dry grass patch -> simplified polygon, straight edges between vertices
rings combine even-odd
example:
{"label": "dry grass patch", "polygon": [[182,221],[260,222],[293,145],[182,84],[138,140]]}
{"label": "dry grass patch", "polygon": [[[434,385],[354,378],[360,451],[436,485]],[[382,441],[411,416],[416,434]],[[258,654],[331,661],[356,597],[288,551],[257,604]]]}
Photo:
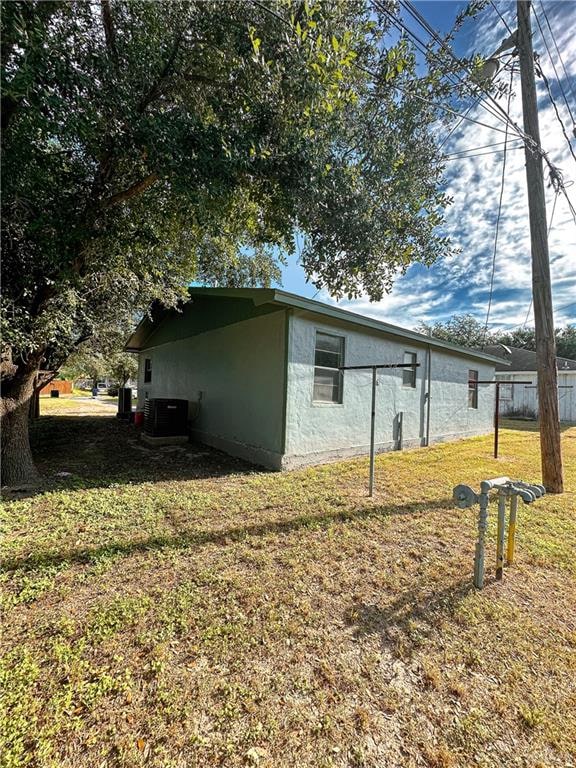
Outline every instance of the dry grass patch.
{"label": "dry grass patch", "polygon": [[[576,761],[576,563],[576,429],[563,432],[567,493],[519,510],[518,563],[479,594],[471,586],[475,522],[473,513],[455,510],[450,497],[453,485],[502,474],[535,480],[539,477],[538,438],[532,431],[503,430],[501,460],[492,460],[488,437],[418,451],[381,455],[377,461],[378,495],[372,500],[365,496],[367,461],[359,460],[280,475],[258,471],[202,447],[160,453],[140,449],[132,429],[115,421],[102,415],[87,419],[45,417],[35,435],[48,485],[41,495],[7,502],[4,547],[4,705],[2,766],[81,767],[146,766],[182,768],[195,765],[379,767],[386,766],[566,766]],[[487,566],[493,570],[493,540]]]}

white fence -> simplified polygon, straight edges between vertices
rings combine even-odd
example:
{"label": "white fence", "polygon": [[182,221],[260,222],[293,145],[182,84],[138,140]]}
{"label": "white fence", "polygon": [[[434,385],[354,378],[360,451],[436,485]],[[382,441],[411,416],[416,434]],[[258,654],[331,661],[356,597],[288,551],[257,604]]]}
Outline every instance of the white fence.
{"label": "white fence", "polygon": [[[500,406],[499,411],[501,415],[524,415],[528,417],[537,417],[538,409],[537,376],[532,373],[522,374],[500,374],[496,377],[503,382],[500,388]],[[567,374],[559,372],[558,376],[559,396],[559,417],[561,422],[576,422],[576,370]],[[524,381],[532,379],[532,385],[520,384],[514,384],[515,379]]]}

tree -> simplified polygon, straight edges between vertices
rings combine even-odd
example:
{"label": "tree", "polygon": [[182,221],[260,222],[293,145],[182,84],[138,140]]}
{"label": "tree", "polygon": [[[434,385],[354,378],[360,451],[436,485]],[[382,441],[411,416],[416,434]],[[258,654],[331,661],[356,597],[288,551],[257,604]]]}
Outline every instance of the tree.
{"label": "tree", "polygon": [[564,328],[560,328],[555,330],[556,340],[556,348],[558,356],[574,360],[576,360],[576,325],[570,324]]}
{"label": "tree", "polygon": [[75,380],[81,378],[90,378],[94,386],[99,380],[108,378],[113,379],[116,384],[123,387],[129,379],[136,379],[138,372],[138,361],[136,355],[123,352],[123,346],[131,328],[125,328],[112,324],[100,327],[95,334],[70,355],[63,369],[67,376]]}
{"label": "tree", "polygon": [[[487,345],[500,344],[535,351],[536,347],[534,328],[520,328],[510,331],[500,331],[484,332],[484,325],[470,314],[455,314],[447,321],[439,321],[432,323],[421,323],[415,331],[465,347],[480,349]],[[576,360],[576,325],[570,324],[563,328],[557,328],[555,331],[557,356]]]}
{"label": "tree", "polygon": [[489,332],[485,333],[484,325],[471,314],[455,314],[447,321],[437,321],[433,323],[422,323],[414,330],[421,333],[465,347],[480,349],[487,344],[497,343],[495,336]]}
{"label": "tree", "polygon": [[516,347],[533,351],[536,351],[535,328],[519,328],[512,331],[502,332],[498,335],[498,341],[508,346]]}
{"label": "tree", "polygon": [[438,229],[448,200],[440,188],[442,165],[430,128],[439,115],[435,105],[450,89],[432,63],[424,75],[416,77],[414,56],[405,40],[386,46],[386,22],[363,0],[332,0],[279,3],[257,0],[142,2],[103,0],[97,3],[17,0],[3,3],[2,30],[3,295],[2,300],[2,457],[5,484],[28,482],[36,476],[28,441],[26,416],[36,371],[50,360],[62,360],[109,317],[125,318],[159,298],[166,305],[176,305],[192,280],[210,285],[265,285],[278,278],[278,255],[292,250],[295,228],[306,237],[302,262],[313,282],[338,296],[365,293],[378,300],[413,260],[428,264],[451,249]]}

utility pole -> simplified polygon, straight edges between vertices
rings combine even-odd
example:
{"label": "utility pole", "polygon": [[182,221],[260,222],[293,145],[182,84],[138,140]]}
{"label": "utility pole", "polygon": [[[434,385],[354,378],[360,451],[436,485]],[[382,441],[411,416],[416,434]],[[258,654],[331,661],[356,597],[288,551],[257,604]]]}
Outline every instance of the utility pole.
{"label": "utility pole", "polygon": [[556,355],[550,273],[542,154],[540,154],[540,138],[537,105],[530,14],[531,0],[517,0],[518,35],[517,40],[520,67],[524,130],[533,141],[533,146],[525,145],[525,152],[532,258],[532,285],[536,344],[542,478],[547,491],[554,493],[563,493],[563,481],[557,382]]}

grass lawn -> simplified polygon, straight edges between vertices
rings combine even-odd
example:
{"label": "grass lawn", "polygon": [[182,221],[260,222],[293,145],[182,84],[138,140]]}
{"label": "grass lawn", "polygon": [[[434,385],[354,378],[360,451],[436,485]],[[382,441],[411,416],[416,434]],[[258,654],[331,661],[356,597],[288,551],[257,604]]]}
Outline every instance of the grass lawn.
{"label": "grass lawn", "polygon": [[72,768],[233,766],[375,768],[475,766],[539,768],[576,766],[576,427],[563,431],[566,492],[519,508],[517,563],[494,582],[494,527],[487,552],[487,586],[481,593],[471,587],[476,511],[453,508],[452,486],[501,475],[539,481],[539,441],[532,425],[512,424],[501,432],[501,459],[491,459],[491,437],[377,457],[377,496],[366,498],[368,460],[356,460],[283,474],[267,473],[200,446],[155,450],[139,445],[134,427],[117,422],[110,407],[80,404],[92,414],[79,417],[73,398],[41,401],[44,415],[34,427],[34,441],[46,488],[34,496],[4,502],[3,568],[2,767]]}

